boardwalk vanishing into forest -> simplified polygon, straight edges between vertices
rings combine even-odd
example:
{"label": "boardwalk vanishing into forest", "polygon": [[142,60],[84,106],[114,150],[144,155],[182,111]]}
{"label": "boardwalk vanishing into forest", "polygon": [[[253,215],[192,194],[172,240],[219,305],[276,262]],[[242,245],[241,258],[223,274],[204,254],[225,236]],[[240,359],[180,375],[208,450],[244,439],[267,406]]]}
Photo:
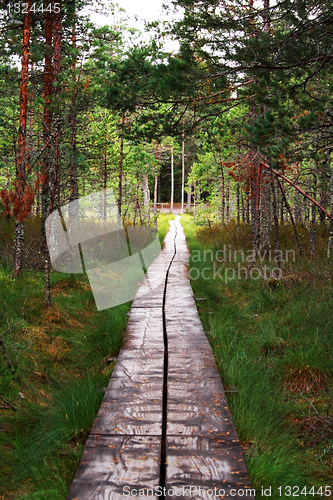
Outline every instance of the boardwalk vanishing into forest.
{"label": "boardwalk vanishing into forest", "polygon": [[66,500],[107,500],[146,495],[157,499],[165,487],[165,498],[245,498],[252,498],[249,479],[238,438],[227,404],[224,391],[211,349],[199,319],[186,267],[189,255],[183,230],[178,219],[170,223],[170,229],[165,239],[165,247],[149,268],[145,281],[138,291],[131,308],[125,344],[121,351],[100,409],[90,434],[79,466]]}

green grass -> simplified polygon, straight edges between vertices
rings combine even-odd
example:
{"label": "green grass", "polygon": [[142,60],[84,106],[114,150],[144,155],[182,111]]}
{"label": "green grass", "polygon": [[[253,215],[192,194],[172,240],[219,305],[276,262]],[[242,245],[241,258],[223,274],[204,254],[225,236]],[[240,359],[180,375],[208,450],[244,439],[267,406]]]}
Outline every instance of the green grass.
{"label": "green grass", "polygon": [[[331,485],[333,473],[333,327],[331,322],[332,300],[332,267],[328,267],[322,259],[312,264],[306,258],[283,264],[283,277],[279,280],[251,279],[239,278],[225,280],[225,268],[236,266],[238,262],[218,262],[216,252],[226,244],[227,248],[249,250],[251,246],[247,227],[242,227],[236,232],[233,222],[223,230],[219,228],[199,228],[187,214],[181,218],[191,253],[190,268],[193,289],[202,322],[213,349],[242,446],[252,484],[260,494],[261,488],[272,487],[272,499],[287,498],[288,494],[280,496],[277,487],[289,486],[309,487],[315,484],[315,492],[323,485]],[[294,244],[286,227],[282,249],[292,249]],[[222,277],[213,274],[213,263],[207,250],[212,250],[216,268]],[[314,496],[309,493],[300,497],[323,498],[320,494]],[[319,254],[324,255],[324,250],[319,247]],[[275,264],[266,262],[268,267]],[[325,281],[321,278],[325,272]]]}
{"label": "green grass", "polygon": [[[52,306],[47,309],[44,302],[42,272],[25,269],[21,277],[14,280],[9,262],[3,262],[0,268],[0,333],[4,348],[0,346],[0,470],[0,500],[60,500],[65,499],[83,450],[85,442],[98,411],[115,364],[107,359],[116,357],[121,347],[131,304],[127,303],[104,311],[97,312],[87,275],[68,275],[51,271],[51,286]],[[164,214],[159,217],[159,234],[162,241],[168,229],[169,221],[173,216]]]}
{"label": "green grass", "polygon": [[1,440],[0,465],[0,490],[6,499],[65,498],[87,437],[103,397],[103,389],[108,383],[114,363],[108,365],[107,358],[116,355],[120,349],[127,321],[127,313],[130,307],[129,303],[105,311],[97,312],[86,276],[72,276],[68,278],[56,273],[51,273],[52,291],[52,307],[45,309],[42,291],[42,275],[34,271],[27,272],[18,280],[14,281],[3,275],[0,301],[6,310],[1,322],[2,338],[11,367],[6,364],[3,349],[0,358],[2,407],[0,412]]}

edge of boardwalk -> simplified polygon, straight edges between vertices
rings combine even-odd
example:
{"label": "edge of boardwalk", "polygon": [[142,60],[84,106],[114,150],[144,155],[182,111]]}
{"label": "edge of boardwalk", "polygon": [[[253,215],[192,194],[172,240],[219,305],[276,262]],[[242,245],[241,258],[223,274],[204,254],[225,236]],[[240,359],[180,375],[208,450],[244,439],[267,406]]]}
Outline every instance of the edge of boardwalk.
{"label": "edge of boardwalk", "polygon": [[[183,230],[178,219],[171,222],[163,250],[148,269],[145,280],[132,303],[124,346],[121,350],[103,401],[87,442],[81,461],[66,500],[107,500],[123,498],[144,492],[152,498],[215,498],[254,498],[237,434],[227,404],[223,387],[210,346],[199,319],[187,271],[189,254]],[[161,465],[161,456],[166,463]],[[165,494],[160,494],[165,487]]]}

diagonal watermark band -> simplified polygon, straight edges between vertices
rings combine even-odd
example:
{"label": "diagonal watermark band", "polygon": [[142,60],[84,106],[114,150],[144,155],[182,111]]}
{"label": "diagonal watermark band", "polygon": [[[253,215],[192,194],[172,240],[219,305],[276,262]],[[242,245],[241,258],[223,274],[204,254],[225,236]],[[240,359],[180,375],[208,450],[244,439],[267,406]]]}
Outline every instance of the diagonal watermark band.
{"label": "diagonal watermark band", "polygon": [[[66,273],[82,273],[86,270],[98,310],[106,309],[133,300],[144,279],[144,270],[150,266],[160,252],[161,248],[157,232],[149,227],[129,227],[125,229],[121,223],[117,206],[112,189],[106,189],[89,195],[64,205],[50,214],[45,223],[46,235],[51,262],[55,271]],[[157,277],[150,285],[150,290],[162,286]]]}

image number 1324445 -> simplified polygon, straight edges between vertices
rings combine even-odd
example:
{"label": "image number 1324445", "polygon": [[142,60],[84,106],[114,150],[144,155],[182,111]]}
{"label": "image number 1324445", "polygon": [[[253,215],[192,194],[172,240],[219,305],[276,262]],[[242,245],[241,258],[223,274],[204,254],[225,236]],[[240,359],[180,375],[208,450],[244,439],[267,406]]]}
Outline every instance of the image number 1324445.
{"label": "image number 1324445", "polygon": [[[58,13],[60,12],[60,3],[51,3],[45,4],[41,2],[40,3],[34,2],[30,8],[30,12],[37,13],[51,12]],[[8,13],[11,14],[15,13],[16,14],[27,14],[29,10],[29,3],[15,3],[8,5]]]}

